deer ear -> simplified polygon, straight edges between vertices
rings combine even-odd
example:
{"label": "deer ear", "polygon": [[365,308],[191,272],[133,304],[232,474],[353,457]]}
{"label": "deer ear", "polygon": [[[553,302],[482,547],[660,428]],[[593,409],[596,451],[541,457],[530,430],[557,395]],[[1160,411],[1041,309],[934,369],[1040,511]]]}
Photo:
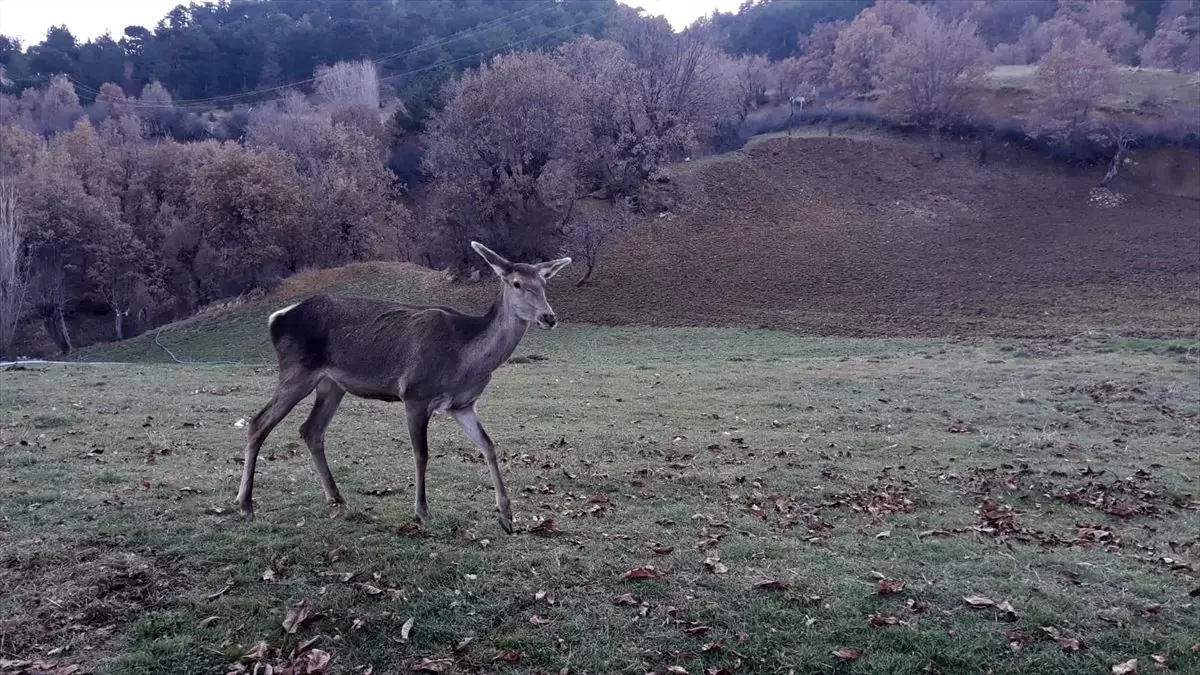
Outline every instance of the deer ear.
{"label": "deer ear", "polygon": [[512,271],[513,267],[510,262],[485,246],[478,242],[472,241],[471,246],[489,265],[498,276],[504,277]]}
{"label": "deer ear", "polygon": [[571,257],[566,257],[555,260],[541,263],[536,265],[539,274],[544,280],[548,280],[554,276],[566,266],[572,262]]}

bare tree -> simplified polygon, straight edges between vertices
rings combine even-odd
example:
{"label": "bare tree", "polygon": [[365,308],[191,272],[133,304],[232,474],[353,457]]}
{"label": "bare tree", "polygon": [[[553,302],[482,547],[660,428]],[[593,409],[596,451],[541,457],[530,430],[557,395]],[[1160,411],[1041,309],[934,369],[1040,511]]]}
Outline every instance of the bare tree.
{"label": "bare tree", "polygon": [[1104,177],[1100,183],[1101,187],[1107,186],[1117,175],[1126,153],[1130,146],[1138,142],[1139,136],[1132,124],[1124,120],[1118,120],[1105,124],[1102,128],[1097,139],[1109,145],[1113,150],[1113,154]]}
{"label": "bare tree", "polygon": [[582,286],[588,283],[593,275],[601,254],[613,235],[627,230],[632,220],[632,206],[628,199],[621,199],[607,208],[595,208],[576,213],[565,229],[568,252],[585,262],[585,274],[577,281],[576,286]]}
{"label": "bare tree", "polygon": [[963,113],[969,92],[985,71],[985,50],[983,41],[977,36],[975,24],[966,20],[942,20],[927,8],[922,8],[908,29],[905,38],[886,55],[880,71],[879,83],[884,92],[880,107],[901,119],[929,129],[935,158],[941,159],[941,132],[949,122]]}
{"label": "bare tree", "polygon": [[353,62],[339,62],[331,66],[322,66],[317,69],[315,79],[315,92],[323,105],[337,108],[344,107],[364,107],[374,110],[379,108],[380,100],[379,83],[375,63],[369,60]]}
{"label": "bare tree", "polygon": [[18,218],[15,187],[10,180],[0,178],[0,357],[8,356],[25,302],[28,277],[28,270],[24,244],[24,233]]}
{"label": "bare tree", "polygon": [[801,37],[798,42],[798,59],[803,83],[811,87],[827,85],[831,79],[838,37],[848,24],[844,21],[816,23],[808,35]]}

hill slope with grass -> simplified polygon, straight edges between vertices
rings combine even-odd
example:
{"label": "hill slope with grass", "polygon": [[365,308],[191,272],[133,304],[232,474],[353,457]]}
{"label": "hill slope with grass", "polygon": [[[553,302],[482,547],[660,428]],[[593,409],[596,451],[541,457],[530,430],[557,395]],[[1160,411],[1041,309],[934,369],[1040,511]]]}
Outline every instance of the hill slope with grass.
{"label": "hill slope with grass", "polygon": [[[591,284],[576,288],[571,268],[552,283],[550,301],[567,324],[768,327],[815,335],[911,337],[967,336],[1068,337],[1091,331],[1155,337],[1195,337],[1200,327],[1200,202],[1187,189],[1200,178],[1200,162],[1188,154],[1136,153],[1108,192],[1094,189],[1100,172],[1096,167],[1072,169],[1014,148],[996,148],[983,165],[970,145],[953,146],[941,162],[933,161],[924,143],[877,132],[852,136],[762,137],[741,151],[678,165],[671,178],[673,209],[643,222],[607,249]],[[209,311],[164,330],[160,344],[185,344],[188,359],[212,359],[245,353],[270,360],[264,317],[274,309],[319,290],[483,310],[497,290],[493,282],[449,284],[435,271],[407,264],[370,263],[297,275],[262,300]],[[171,359],[150,334],[124,343],[84,349],[83,358]]]}

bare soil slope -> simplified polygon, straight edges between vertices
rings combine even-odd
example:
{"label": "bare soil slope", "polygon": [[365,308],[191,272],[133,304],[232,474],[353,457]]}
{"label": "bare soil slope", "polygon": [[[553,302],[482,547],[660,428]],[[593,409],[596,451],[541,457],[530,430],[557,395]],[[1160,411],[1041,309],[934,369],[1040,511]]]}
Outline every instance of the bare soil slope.
{"label": "bare soil slope", "polygon": [[[606,323],[762,325],[828,335],[1003,335],[1038,337],[1069,335],[1092,329],[1147,335],[1194,336],[1200,323],[1200,202],[1159,189],[1163,172],[1140,172],[1137,156],[1127,178],[1115,181],[1112,188],[1128,200],[1116,207],[1099,206],[1091,193],[1099,176],[1096,169],[1074,171],[1016,150],[1000,149],[983,166],[966,146],[952,148],[941,162],[934,162],[922,143],[881,136],[870,138],[771,138],[737,153],[703,160],[676,171],[681,209],[616,242],[589,288],[555,289],[555,306],[568,320]],[[1175,184],[1200,181],[1192,162],[1178,164],[1188,175],[1174,177]]]}

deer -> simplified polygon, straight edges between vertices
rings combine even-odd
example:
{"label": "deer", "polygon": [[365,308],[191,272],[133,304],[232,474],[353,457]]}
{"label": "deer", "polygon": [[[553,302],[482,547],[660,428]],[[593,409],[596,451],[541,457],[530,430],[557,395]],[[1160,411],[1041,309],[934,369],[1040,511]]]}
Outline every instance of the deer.
{"label": "deer", "polygon": [[447,307],[404,304],[378,299],[317,294],[270,314],[267,323],[278,361],[278,380],[273,396],[248,425],[242,477],[236,499],[245,522],[254,519],[253,483],[258,453],[271,431],[310,393],[316,392],[313,408],[299,430],[307,445],[331,515],[342,513],[347,505],[333,478],[325,454],[325,433],[346,392],[363,399],[404,403],[415,468],[414,516],[423,530],[432,524],[426,493],[426,470],[429,453],[427,433],[432,416],[447,411],[481,454],[490,474],[499,522],[505,533],[513,534],[511,506],[496,456],[496,447],[477,416],[475,406],[497,368],[508,360],[523,338],[530,324],[552,330],[559,322],[546,297],[547,282],[572,261],[570,257],[532,264],[511,262],[477,241],[470,241],[471,246],[501,280],[499,296],[483,315],[472,315]]}

